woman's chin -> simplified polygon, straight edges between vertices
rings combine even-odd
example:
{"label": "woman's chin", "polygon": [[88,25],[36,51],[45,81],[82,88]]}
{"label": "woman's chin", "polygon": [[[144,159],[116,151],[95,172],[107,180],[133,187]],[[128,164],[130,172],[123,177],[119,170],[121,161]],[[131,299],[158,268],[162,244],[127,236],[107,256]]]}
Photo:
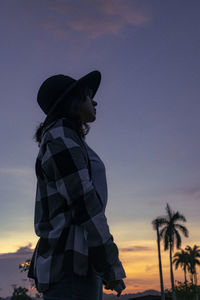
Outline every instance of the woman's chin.
{"label": "woman's chin", "polygon": [[91,120],[91,119],[87,121],[87,123],[91,123],[95,121],[96,119],[96,117],[94,118]]}
{"label": "woman's chin", "polygon": [[93,114],[87,119],[89,120],[85,121],[89,123],[90,122],[94,122],[96,120],[96,116],[97,115]]}

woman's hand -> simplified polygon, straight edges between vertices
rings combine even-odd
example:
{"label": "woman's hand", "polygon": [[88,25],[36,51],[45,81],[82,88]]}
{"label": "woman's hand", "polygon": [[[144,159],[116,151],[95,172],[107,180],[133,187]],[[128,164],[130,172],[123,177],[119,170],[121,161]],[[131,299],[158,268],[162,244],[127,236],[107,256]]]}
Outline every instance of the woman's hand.
{"label": "woman's hand", "polygon": [[106,283],[105,284],[105,289],[115,290],[118,294],[117,293],[118,298],[121,294],[122,290],[124,290],[126,287],[122,279],[120,280],[116,280],[110,281]]}

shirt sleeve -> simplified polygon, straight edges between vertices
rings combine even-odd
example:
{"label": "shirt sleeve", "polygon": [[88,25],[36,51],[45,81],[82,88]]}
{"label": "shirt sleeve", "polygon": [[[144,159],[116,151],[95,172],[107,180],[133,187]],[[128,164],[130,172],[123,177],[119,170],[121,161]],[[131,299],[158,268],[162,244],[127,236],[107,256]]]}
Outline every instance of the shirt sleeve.
{"label": "shirt sleeve", "polygon": [[73,222],[78,225],[83,226],[87,233],[87,238],[89,249],[89,257],[95,269],[102,277],[105,281],[120,279],[126,277],[126,275],[118,256],[118,249],[109,230],[106,217],[103,210],[103,205],[100,198],[96,192],[93,184],[90,178],[86,159],[80,145],[74,140],[71,138],[63,137],[52,140],[46,144],[46,150],[42,160],[42,167],[47,177],[55,182],[58,191],[66,200],[68,205],[74,207],[72,208],[73,216]]}

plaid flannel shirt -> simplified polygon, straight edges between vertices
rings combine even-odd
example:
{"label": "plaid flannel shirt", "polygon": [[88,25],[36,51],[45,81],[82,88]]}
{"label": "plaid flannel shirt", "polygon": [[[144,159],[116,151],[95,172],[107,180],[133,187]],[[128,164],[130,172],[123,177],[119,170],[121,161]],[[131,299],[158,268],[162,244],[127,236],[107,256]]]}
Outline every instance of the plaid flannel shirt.
{"label": "plaid flannel shirt", "polygon": [[90,165],[87,151],[82,139],[75,128],[73,123],[66,118],[61,118],[48,125],[43,132],[39,153],[36,160],[35,168],[37,179],[37,184],[35,206],[34,226],[36,234],[40,237],[33,253],[29,270],[28,277],[34,279],[38,291],[41,292],[47,290],[50,284],[59,280],[65,274],[72,271],[77,274],[85,276],[88,274],[90,265],[101,276],[104,281],[115,280],[125,278],[126,274],[118,255],[119,251],[109,230],[105,213],[105,208],[100,197],[95,189],[90,176]]}

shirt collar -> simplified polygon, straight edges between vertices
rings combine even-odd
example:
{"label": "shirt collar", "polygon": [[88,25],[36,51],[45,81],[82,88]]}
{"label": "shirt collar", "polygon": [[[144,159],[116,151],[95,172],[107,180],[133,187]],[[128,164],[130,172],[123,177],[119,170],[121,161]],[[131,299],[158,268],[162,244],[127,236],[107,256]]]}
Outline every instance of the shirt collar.
{"label": "shirt collar", "polygon": [[76,131],[78,133],[79,137],[80,135],[77,124],[74,120],[68,117],[64,117],[54,120],[50,121],[50,123],[49,123],[43,128],[42,133],[42,137],[44,136],[45,132],[55,125],[55,124],[59,125],[60,124],[62,126],[68,127]]}

